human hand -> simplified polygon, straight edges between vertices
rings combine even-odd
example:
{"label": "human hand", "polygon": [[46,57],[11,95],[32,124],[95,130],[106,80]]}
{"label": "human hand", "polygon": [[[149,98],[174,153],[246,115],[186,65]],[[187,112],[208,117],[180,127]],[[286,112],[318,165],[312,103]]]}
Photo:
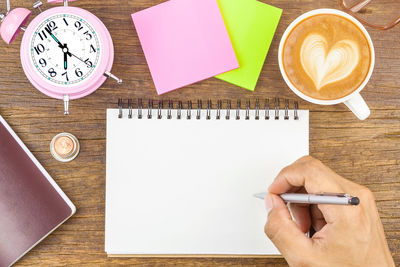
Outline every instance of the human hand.
{"label": "human hand", "polygon": [[[300,159],[293,164],[283,169],[269,188],[270,193],[265,198],[268,215],[265,231],[267,235],[279,250],[291,266],[395,266],[387,244],[383,228],[376,206],[373,194],[369,189],[345,179],[334,172],[319,161],[308,156]],[[311,205],[289,204],[290,212],[287,206],[278,195],[287,192],[306,192],[311,194],[325,192],[347,193],[359,197],[361,203],[357,206]],[[310,238],[306,236],[311,226],[317,232]],[[290,210],[293,216],[293,221]]]}

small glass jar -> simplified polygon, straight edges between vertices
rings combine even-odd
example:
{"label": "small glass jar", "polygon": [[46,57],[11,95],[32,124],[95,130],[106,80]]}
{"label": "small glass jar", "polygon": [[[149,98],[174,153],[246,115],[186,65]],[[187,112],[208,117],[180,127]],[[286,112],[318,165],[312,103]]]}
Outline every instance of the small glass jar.
{"label": "small glass jar", "polygon": [[50,151],[52,155],[57,161],[64,162],[69,162],[73,160],[78,156],[80,149],[80,145],[78,139],[73,135],[69,133],[60,133],[53,138],[50,145]]}

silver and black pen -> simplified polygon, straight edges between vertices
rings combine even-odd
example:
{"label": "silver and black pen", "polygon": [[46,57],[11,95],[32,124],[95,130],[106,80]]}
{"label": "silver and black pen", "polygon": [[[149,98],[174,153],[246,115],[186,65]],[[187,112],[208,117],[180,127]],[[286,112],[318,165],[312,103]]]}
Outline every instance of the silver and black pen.
{"label": "silver and black pen", "polygon": [[[319,204],[342,205],[352,205],[354,206],[359,205],[360,201],[358,197],[352,196],[348,194],[325,193],[315,194],[309,194],[287,193],[279,195],[283,200],[283,201],[287,203],[306,204]],[[263,200],[268,193],[264,192],[265,193],[261,193],[254,195],[254,196]]]}

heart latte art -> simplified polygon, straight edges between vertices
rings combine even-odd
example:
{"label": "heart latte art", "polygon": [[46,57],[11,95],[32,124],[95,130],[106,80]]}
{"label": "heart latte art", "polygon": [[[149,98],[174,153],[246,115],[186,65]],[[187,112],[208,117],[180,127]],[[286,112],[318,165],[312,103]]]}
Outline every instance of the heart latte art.
{"label": "heart latte art", "polygon": [[351,21],[341,16],[332,14],[320,14],[305,19],[297,24],[288,35],[283,46],[282,53],[283,68],[288,78],[293,86],[302,93],[314,99],[325,100],[333,100],[340,99],[350,94],[359,88],[367,77],[371,65],[372,51],[368,39],[361,29]]}
{"label": "heart latte art", "polygon": [[326,85],[345,79],[352,73],[358,64],[360,56],[358,46],[356,42],[349,40],[343,40],[339,41],[332,46],[330,50],[328,47],[328,43],[322,35],[318,34],[311,34],[305,38],[302,45],[300,54],[302,67],[314,83],[317,90],[319,90]]}

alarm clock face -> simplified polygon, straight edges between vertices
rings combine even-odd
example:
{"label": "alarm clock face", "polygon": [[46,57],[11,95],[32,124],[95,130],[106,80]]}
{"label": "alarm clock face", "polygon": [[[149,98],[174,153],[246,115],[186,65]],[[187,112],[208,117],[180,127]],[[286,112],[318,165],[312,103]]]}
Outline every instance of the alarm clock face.
{"label": "alarm clock face", "polygon": [[30,44],[30,59],[38,75],[46,82],[55,85],[70,87],[84,82],[94,74],[102,55],[102,51],[101,42],[98,34],[93,26],[82,17],[72,14],[56,14],[48,18],[38,25],[34,30]]}
{"label": "alarm clock face", "polygon": [[89,95],[99,88],[107,80],[105,73],[111,71],[114,58],[114,48],[110,34],[101,20],[87,10],[75,7],[55,7],[42,12],[31,21],[24,34],[21,45],[21,62],[25,73],[30,82],[41,92],[53,98],[63,99],[67,94],[71,100]]}

